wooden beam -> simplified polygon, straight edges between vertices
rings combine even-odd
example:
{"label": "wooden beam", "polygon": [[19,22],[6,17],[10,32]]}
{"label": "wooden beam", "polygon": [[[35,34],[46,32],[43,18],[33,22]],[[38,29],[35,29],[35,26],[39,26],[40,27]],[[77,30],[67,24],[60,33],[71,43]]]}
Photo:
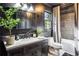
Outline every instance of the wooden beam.
{"label": "wooden beam", "polygon": [[75,12],[75,22],[74,35],[75,44],[75,48],[77,52],[76,56],[77,54],[78,56],[78,4],[76,3],[74,4]]}
{"label": "wooden beam", "polygon": [[53,28],[54,32],[53,30],[54,39],[55,41],[60,43],[61,39],[61,35],[60,26],[60,6],[56,6],[58,7],[54,7],[53,10]]}
{"label": "wooden beam", "polygon": [[61,4],[61,11],[62,10],[68,9],[69,8],[73,6],[75,5],[73,4],[69,4],[65,5],[65,7],[62,6],[64,4]]}

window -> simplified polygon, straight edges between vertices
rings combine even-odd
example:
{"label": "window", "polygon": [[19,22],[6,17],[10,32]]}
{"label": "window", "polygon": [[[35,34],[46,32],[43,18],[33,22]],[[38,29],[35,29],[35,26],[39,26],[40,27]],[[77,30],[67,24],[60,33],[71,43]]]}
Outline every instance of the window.
{"label": "window", "polygon": [[44,20],[45,28],[46,30],[50,30],[51,28],[51,13],[45,12],[44,16],[45,16]]}
{"label": "window", "polygon": [[45,31],[44,29],[45,33],[45,36],[51,36],[51,29],[52,25],[51,27],[52,19],[52,14],[49,12],[45,11],[44,16],[44,24],[45,28],[44,26]]}

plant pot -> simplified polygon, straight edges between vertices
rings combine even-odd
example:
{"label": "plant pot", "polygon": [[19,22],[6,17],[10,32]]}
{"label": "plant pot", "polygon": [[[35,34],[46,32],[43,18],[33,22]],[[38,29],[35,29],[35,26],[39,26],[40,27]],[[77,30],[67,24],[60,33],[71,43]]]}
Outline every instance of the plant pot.
{"label": "plant pot", "polygon": [[11,45],[14,44],[15,40],[15,36],[13,35],[11,36],[7,36],[7,40],[6,41],[7,45]]}

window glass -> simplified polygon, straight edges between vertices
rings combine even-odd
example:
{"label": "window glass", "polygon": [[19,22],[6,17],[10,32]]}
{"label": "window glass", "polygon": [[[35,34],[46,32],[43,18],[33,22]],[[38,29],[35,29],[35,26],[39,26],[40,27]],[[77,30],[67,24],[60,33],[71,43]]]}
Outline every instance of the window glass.
{"label": "window glass", "polygon": [[44,18],[45,26],[46,31],[47,30],[51,29],[51,13],[45,12],[45,20]]}
{"label": "window glass", "polygon": [[45,37],[46,36],[50,37],[51,35],[51,29],[52,25],[51,27],[52,19],[52,14],[48,12],[45,12],[44,15],[44,22],[45,28],[44,26],[45,30],[44,29],[45,33]]}

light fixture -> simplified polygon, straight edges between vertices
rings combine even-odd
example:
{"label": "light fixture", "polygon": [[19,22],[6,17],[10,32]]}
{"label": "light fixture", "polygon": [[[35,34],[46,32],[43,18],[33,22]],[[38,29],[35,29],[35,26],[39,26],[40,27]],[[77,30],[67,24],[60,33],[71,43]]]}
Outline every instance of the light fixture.
{"label": "light fixture", "polygon": [[13,7],[18,8],[16,7],[21,7],[21,4],[20,3],[16,3],[16,5],[15,3]]}
{"label": "light fixture", "polygon": [[35,7],[35,12],[38,13],[43,13],[45,9],[45,6],[42,4],[36,4]]}
{"label": "light fixture", "polygon": [[32,17],[32,13],[30,12],[26,12],[27,18],[31,18]]}
{"label": "light fixture", "polygon": [[27,4],[23,4],[23,7],[20,9],[24,10],[27,10],[28,8]]}
{"label": "light fixture", "polygon": [[34,11],[32,3],[27,11],[29,12],[33,12]]}

